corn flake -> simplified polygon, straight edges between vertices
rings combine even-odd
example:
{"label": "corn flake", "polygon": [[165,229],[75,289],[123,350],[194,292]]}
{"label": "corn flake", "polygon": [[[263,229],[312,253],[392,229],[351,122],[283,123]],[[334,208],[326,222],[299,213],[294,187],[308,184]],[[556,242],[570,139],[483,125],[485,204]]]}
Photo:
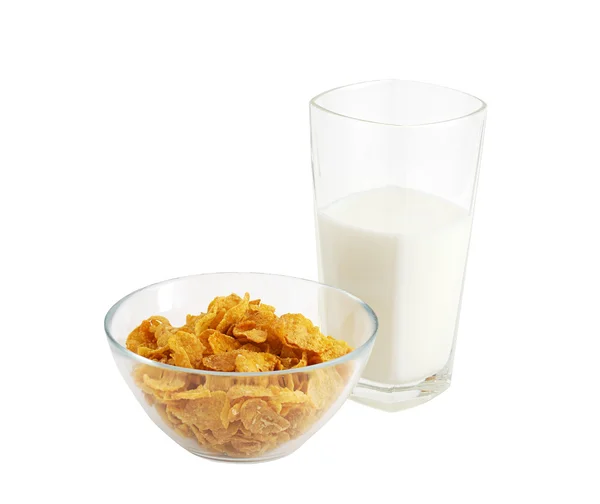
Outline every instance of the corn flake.
{"label": "corn flake", "polygon": [[243,426],[252,433],[259,434],[271,434],[280,432],[288,428],[290,424],[285,418],[281,416],[269,407],[268,403],[261,399],[253,398],[245,401],[240,410],[240,415]]}
{"label": "corn flake", "polygon": [[201,365],[203,353],[205,348],[196,335],[188,332],[178,331],[168,339],[168,344],[172,351],[172,356],[174,365],[187,368],[197,368]]}
{"label": "corn flake", "polygon": [[211,349],[214,354],[225,353],[229,351],[238,349],[241,345],[236,339],[230,336],[225,335],[216,331],[212,331],[208,338],[208,342]]}

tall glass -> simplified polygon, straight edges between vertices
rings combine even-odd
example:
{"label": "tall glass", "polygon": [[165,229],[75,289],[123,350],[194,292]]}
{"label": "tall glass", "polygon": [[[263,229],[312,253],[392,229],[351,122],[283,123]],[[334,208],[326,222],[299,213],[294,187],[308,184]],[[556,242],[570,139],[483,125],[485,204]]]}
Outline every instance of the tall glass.
{"label": "tall glass", "polygon": [[[320,281],[346,290],[361,298],[373,308],[380,320],[379,334],[370,359],[353,394],[355,400],[386,410],[398,410],[427,401],[448,388],[450,384],[464,277],[468,251],[486,113],[486,103],[470,95],[440,86],[408,81],[384,80],[344,86],[319,95],[310,102],[312,153]],[[337,308],[325,299],[324,309],[335,314]]]}

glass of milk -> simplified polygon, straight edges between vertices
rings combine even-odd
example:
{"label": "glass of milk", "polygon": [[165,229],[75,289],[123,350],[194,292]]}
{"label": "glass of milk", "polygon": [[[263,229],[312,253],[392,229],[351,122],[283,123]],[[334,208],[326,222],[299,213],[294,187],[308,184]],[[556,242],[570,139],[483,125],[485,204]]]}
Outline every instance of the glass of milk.
{"label": "glass of milk", "polygon": [[[361,298],[373,308],[379,319],[379,333],[372,354],[353,396],[355,400],[386,410],[398,410],[426,402],[449,387],[456,339],[486,115],[486,104],[476,97],[449,88],[409,81],[383,80],[344,86],[318,95],[310,102],[312,162],[314,184],[320,281],[346,290]],[[325,320],[339,311],[334,300],[324,298],[321,302]]]}

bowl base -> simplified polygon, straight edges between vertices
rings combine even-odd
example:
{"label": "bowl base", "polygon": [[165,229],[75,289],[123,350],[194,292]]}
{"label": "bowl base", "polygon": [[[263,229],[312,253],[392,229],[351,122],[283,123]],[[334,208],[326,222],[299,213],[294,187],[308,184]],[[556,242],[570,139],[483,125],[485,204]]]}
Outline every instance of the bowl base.
{"label": "bowl base", "polygon": [[208,454],[204,452],[197,451],[190,449],[188,449],[189,452],[196,456],[214,461],[221,462],[232,463],[256,463],[267,462],[279,459],[285,457],[291,453],[278,454],[270,456],[267,454],[259,457],[239,458],[230,457],[226,455],[216,454]]}
{"label": "bowl base", "polygon": [[390,412],[399,411],[414,407],[429,401],[448,389],[450,385],[450,378],[440,379],[435,376],[433,376],[417,384],[406,386],[389,385],[372,381],[362,378],[352,392],[351,399],[362,404],[382,410]]}

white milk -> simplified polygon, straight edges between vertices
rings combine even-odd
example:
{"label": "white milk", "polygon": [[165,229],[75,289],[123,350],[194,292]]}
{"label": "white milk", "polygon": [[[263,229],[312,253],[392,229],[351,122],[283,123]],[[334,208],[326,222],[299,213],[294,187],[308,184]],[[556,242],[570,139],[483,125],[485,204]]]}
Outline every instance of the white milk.
{"label": "white milk", "polygon": [[443,369],[450,356],[457,322],[472,219],[467,211],[441,198],[414,190],[397,187],[387,187],[352,195],[336,202],[318,213],[318,228],[320,255],[319,274],[321,281],[348,291],[366,301],[375,311],[379,319],[380,329],[372,355],[363,374],[366,379],[387,384],[406,385],[417,383]]}

